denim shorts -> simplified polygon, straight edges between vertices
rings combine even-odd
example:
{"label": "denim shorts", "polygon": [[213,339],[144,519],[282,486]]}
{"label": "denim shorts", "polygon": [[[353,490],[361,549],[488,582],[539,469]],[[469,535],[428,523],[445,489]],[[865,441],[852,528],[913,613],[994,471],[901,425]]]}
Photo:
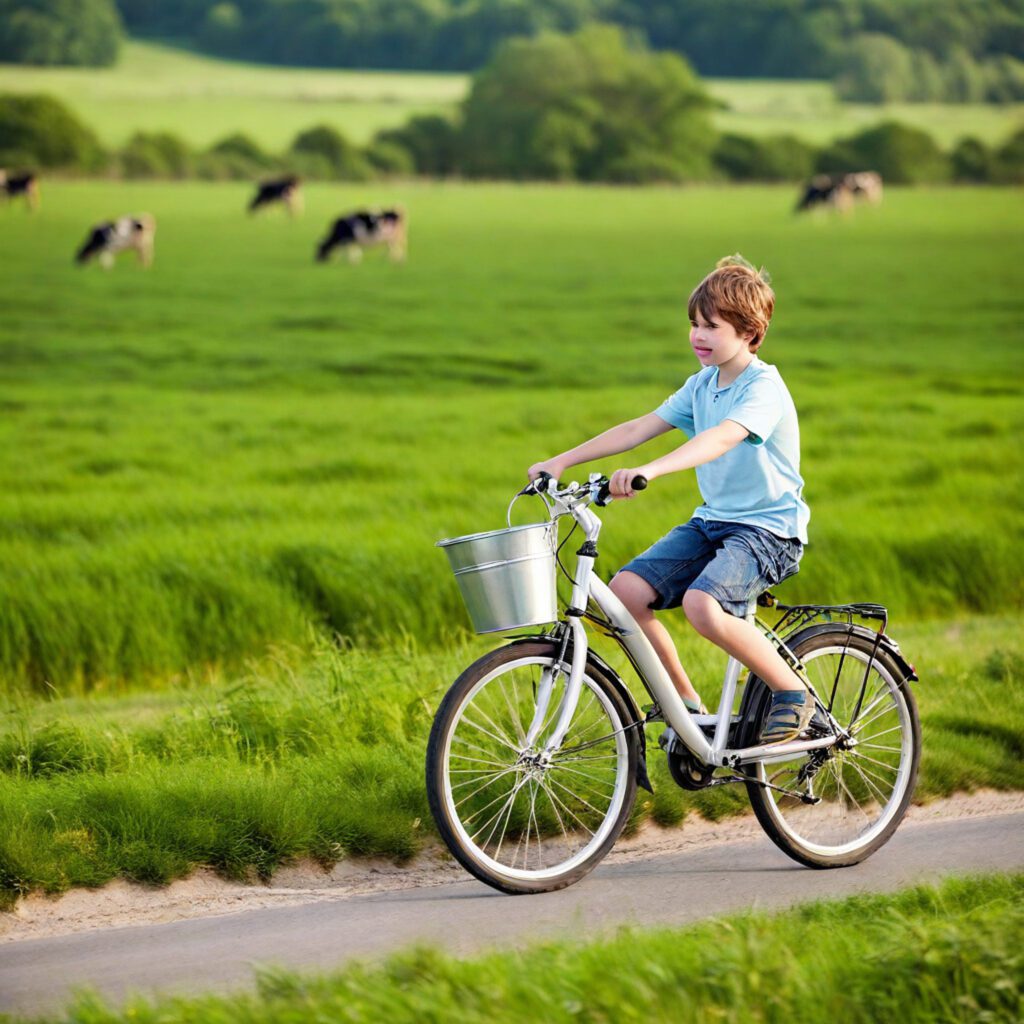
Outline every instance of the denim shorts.
{"label": "denim shorts", "polygon": [[708,593],[717,600],[724,610],[737,617],[745,616],[758,596],[767,589],[797,572],[804,547],[798,539],[779,537],[764,529],[748,524],[706,520],[695,517],[685,524],[677,527],[621,569],[639,575],[656,590],[659,597],[649,605],[653,610],[679,607],[687,590],[694,589]]}

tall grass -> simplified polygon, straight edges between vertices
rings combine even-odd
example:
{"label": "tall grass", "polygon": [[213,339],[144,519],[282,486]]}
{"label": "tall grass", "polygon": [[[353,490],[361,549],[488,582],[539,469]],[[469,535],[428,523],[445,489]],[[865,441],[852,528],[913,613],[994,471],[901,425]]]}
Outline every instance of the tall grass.
{"label": "tall grass", "polygon": [[97,997],[82,997],[57,1019],[78,1024],[220,1022],[358,1021],[362,1020],[499,1022],[512,1021],[639,1021],[651,1019],[723,1020],[740,1024],[788,1024],[840,1020],[850,1024],[1017,1021],[1022,1014],[1020,944],[1024,937],[1024,880],[1019,876],[992,876],[917,887],[895,895],[860,896],[834,903],[815,903],[773,916],[748,913],[683,929],[633,930],[602,941],[551,941],[522,951],[461,960],[424,948],[394,956],[380,966],[358,965],[328,975],[312,976],[265,970],[254,994],[133,1000],[120,1010],[106,1007]]}
{"label": "tall grass", "polygon": [[[348,856],[383,855],[402,861],[436,839],[422,781],[425,746],[434,710],[456,674],[495,639],[490,637],[441,652],[339,650],[324,642],[311,664],[285,651],[235,680],[138,696],[19,702],[4,709],[0,731],[0,906],[12,906],[18,896],[34,890],[58,892],[75,885],[97,885],[118,876],[154,883],[168,882],[205,863],[234,878],[269,877],[278,866],[298,857],[312,857],[326,865]],[[923,758],[918,800],[980,787],[1024,788],[1020,741],[1024,731],[1024,697],[1016,683],[1024,669],[1024,649],[1011,619],[972,619],[951,629],[949,624],[900,624],[899,636],[923,679],[916,689],[923,720]],[[629,829],[647,820],[677,826],[691,810],[712,820],[747,811],[748,801],[740,786],[685,793],[672,782],[653,735],[649,735],[649,765],[655,793],[640,793]],[[680,638],[686,661],[709,701],[725,658],[693,635]],[[605,651],[644,701],[636,682],[613,651]]]}
{"label": "tall grass", "polygon": [[[788,190],[531,188],[408,185],[311,188],[305,220],[244,219],[245,190],[235,186],[81,184],[47,185],[39,217],[3,211],[0,346],[0,685],[9,692],[66,693],[141,685],[236,666],[276,644],[310,645],[310,637],[339,635],[381,649],[408,635],[428,645],[446,640],[467,622],[435,539],[499,525],[528,464],[599,429],[652,408],[696,368],[685,341],[684,295],[719,255],[740,248],[775,274],[779,309],[762,356],[780,367],[800,408],[812,539],[800,574],[783,593],[804,600],[884,600],[903,618],[1020,609],[1022,569],[1020,520],[1022,243],[1020,197],[994,190],[891,191],[884,208],[841,221],[796,221]],[[313,244],[332,214],[374,200],[405,202],[411,214],[412,257],[408,265],[313,266]],[[599,569],[606,574],[688,514],[699,500],[691,475],[680,475],[607,512]],[[126,264],[107,274],[71,266],[73,248],[96,219],[134,208],[158,216],[157,262],[148,274]]]}

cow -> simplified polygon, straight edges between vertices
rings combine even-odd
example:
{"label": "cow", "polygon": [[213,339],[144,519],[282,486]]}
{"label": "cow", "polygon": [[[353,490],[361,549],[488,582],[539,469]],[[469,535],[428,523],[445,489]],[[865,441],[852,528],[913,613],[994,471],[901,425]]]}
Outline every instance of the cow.
{"label": "cow", "polygon": [[882,177],[875,171],[864,171],[837,175],[819,174],[810,179],[796,208],[796,213],[820,207],[828,207],[844,213],[852,209],[855,203],[862,201],[878,206],[882,198]]}
{"label": "cow", "polygon": [[357,211],[338,218],[332,225],[327,235],[317,248],[316,259],[321,262],[327,261],[335,248],[344,248],[350,263],[358,263],[362,258],[364,248],[377,245],[386,245],[391,260],[404,260],[407,252],[407,218],[401,207],[378,211]]}
{"label": "cow", "polygon": [[282,202],[292,217],[302,212],[303,206],[301,188],[301,179],[297,176],[291,175],[285,177],[259,183],[257,193],[248,205],[248,212],[252,214],[262,207],[278,202]]}
{"label": "cow", "polygon": [[846,175],[836,176],[818,174],[811,178],[805,187],[801,198],[796,207],[795,212],[801,212],[821,207],[826,207],[842,212],[846,212],[853,208],[853,193],[846,181]]}
{"label": "cow", "polygon": [[863,171],[847,174],[845,179],[852,192],[854,199],[866,202],[872,205],[877,205],[881,204],[883,187],[881,175],[873,171]]}
{"label": "cow", "polygon": [[0,168],[0,191],[7,200],[12,200],[20,196],[24,199],[27,207],[31,212],[39,208],[39,185],[37,176],[29,172],[25,172],[12,174]]}
{"label": "cow", "polygon": [[134,250],[142,267],[149,267],[152,262],[156,224],[154,218],[149,214],[122,216],[112,221],[107,221],[96,225],[91,229],[88,237],[76,255],[76,261],[83,265],[96,256],[104,270],[113,267],[116,253]]}

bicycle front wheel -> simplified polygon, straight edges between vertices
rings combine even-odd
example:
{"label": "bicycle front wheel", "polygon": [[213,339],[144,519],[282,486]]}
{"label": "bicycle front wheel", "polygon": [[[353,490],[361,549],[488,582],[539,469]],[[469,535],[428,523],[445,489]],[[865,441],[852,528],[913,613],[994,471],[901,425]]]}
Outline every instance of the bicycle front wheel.
{"label": "bicycle front wheel", "polygon": [[[560,749],[547,753],[544,746],[557,718],[569,667],[556,665],[558,645],[548,640],[512,644],[483,656],[459,677],[444,699],[433,724],[427,751],[427,788],[431,810],[440,833],[453,855],[474,877],[506,893],[534,893],[564,888],[590,871],[611,848],[627,820],[635,800],[639,742],[633,718],[622,696],[596,665],[588,663],[576,711]],[[551,695],[538,737],[531,745],[525,742],[537,710],[537,699],[551,682]]]}
{"label": "bicycle front wheel", "polygon": [[[802,661],[819,698],[851,739],[836,746],[757,765],[751,770],[756,781],[747,784],[750,800],[759,822],[776,845],[799,863],[819,869],[857,864],[887,842],[901,822],[914,792],[920,755],[920,726],[914,695],[894,659],[870,639],[838,629],[795,641],[792,650]],[[770,789],[757,783],[770,783],[779,789]]]}

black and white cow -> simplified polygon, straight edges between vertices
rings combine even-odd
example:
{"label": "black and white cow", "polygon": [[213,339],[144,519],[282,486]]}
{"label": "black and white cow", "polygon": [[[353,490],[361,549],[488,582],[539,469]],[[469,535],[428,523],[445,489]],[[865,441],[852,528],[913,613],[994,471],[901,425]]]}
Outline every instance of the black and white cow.
{"label": "black and white cow", "polygon": [[364,248],[379,245],[386,245],[391,260],[404,260],[407,252],[407,218],[401,207],[380,211],[357,211],[338,218],[332,225],[326,237],[319,244],[316,255],[318,261],[325,262],[336,248],[343,248],[350,263],[356,263],[361,260]]}
{"label": "black and white cow", "polygon": [[803,194],[796,207],[796,213],[819,208],[830,208],[844,213],[853,207],[853,194],[843,175],[834,176],[825,174],[818,174],[811,178],[805,187]]}
{"label": "black and white cow", "polygon": [[250,214],[261,208],[278,202],[283,203],[290,215],[295,216],[302,212],[303,206],[301,188],[301,180],[298,176],[292,175],[281,178],[263,182],[259,184],[257,193],[251,201],[247,209]]}
{"label": "black and white cow", "polygon": [[77,263],[84,264],[96,257],[105,270],[113,267],[115,254],[125,251],[135,251],[143,268],[151,265],[153,257],[155,229],[155,219],[149,214],[121,216],[115,220],[101,223],[92,228],[88,237],[76,255]]}
{"label": "black and white cow", "polygon": [[11,200],[19,197],[23,198],[28,209],[32,211],[37,210],[39,203],[39,185],[37,176],[31,172],[10,173],[0,168],[0,191],[6,199]]}
{"label": "black and white cow", "polygon": [[810,179],[796,208],[796,213],[820,207],[826,207],[842,212],[847,212],[853,208],[855,202],[864,201],[876,206],[882,200],[882,178],[877,172],[865,171],[837,175],[819,174]]}

